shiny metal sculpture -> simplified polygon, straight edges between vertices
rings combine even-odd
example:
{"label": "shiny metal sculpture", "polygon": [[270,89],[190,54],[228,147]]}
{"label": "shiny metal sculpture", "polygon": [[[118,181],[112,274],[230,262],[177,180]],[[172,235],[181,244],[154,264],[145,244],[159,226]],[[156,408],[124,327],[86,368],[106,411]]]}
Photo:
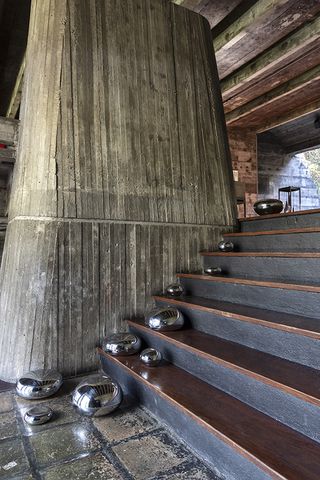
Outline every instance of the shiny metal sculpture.
{"label": "shiny metal sculpture", "polygon": [[204,272],[205,274],[214,276],[217,275],[221,275],[223,272],[221,268],[219,267],[215,267],[209,266],[204,269]]}
{"label": "shiny metal sculpture", "polygon": [[140,360],[147,366],[154,367],[159,365],[162,359],[162,355],[161,352],[154,348],[148,348],[144,350],[143,350],[140,355]]}
{"label": "shiny metal sculpture", "polygon": [[218,247],[221,252],[230,252],[234,250],[234,244],[230,241],[221,241],[220,243],[219,241]]}
{"label": "shiny metal sculpture", "polygon": [[184,289],[182,285],[178,283],[172,283],[174,284],[170,284],[166,289],[166,294],[169,296],[173,297],[177,297],[183,295],[184,291]]}
{"label": "shiny metal sculpture", "polygon": [[159,307],[154,309],[148,314],[146,316],[145,320],[145,324],[152,329],[160,331],[164,331],[177,330],[182,328],[184,324],[184,318],[181,312],[177,308],[171,307]]}
{"label": "shiny metal sculpture", "polygon": [[136,335],[132,333],[124,332],[118,332],[120,333],[115,333],[108,336],[104,339],[102,347],[105,352],[110,354],[114,356],[123,356],[132,355],[139,352],[141,348],[141,339]]}
{"label": "shiny metal sculpture", "polygon": [[255,202],[253,207],[256,213],[259,215],[275,214],[280,213],[283,209],[283,203],[281,200],[275,199],[264,199],[266,200],[262,200]]}
{"label": "shiny metal sculpture", "polygon": [[118,408],[122,401],[123,396],[121,387],[117,382],[107,375],[101,374],[96,374],[90,376],[80,383],[75,389],[72,395],[72,403],[81,414],[89,416],[101,416],[106,415]]}
{"label": "shiny metal sculpture", "polygon": [[49,397],[57,392],[61,386],[63,382],[62,375],[58,372],[54,370],[43,370],[39,370],[31,371],[23,375],[17,380],[16,385],[16,391],[19,396],[29,400]]}
{"label": "shiny metal sculpture", "polygon": [[40,425],[46,423],[51,420],[51,419],[53,415],[53,410],[50,408],[46,406],[40,405],[37,406],[30,409],[25,413],[24,418],[25,422],[32,426]]}

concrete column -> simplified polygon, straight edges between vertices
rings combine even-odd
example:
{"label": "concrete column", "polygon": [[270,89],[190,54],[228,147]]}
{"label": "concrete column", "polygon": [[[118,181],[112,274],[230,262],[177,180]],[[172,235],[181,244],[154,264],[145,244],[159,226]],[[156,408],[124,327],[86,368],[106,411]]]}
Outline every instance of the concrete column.
{"label": "concrete column", "polygon": [[125,328],[125,318],[141,316],[151,304],[151,295],[162,290],[178,271],[194,271],[200,268],[199,250],[212,248],[225,230],[232,228],[235,221],[231,169],[222,105],[209,25],[202,17],[164,0],[33,0],[17,164],[15,168],[10,209],[10,218],[1,272],[0,379],[11,381],[28,368],[43,367],[57,368],[65,375],[73,375],[96,368],[95,347],[107,332]]}

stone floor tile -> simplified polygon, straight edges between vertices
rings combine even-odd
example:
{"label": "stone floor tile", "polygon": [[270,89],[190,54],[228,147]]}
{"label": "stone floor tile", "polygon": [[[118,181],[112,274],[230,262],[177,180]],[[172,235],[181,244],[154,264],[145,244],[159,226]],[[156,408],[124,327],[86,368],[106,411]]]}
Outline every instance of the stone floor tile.
{"label": "stone floor tile", "polygon": [[94,424],[106,439],[111,442],[116,442],[146,432],[159,426],[158,423],[139,407],[135,407],[127,409],[120,409],[110,415],[103,417],[98,417],[93,420]]}
{"label": "stone floor tile", "polygon": [[[24,426],[25,430],[28,434],[33,434],[45,430],[54,426],[62,425],[67,423],[71,423],[77,421],[81,419],[81,417],[77,411],[73,407],[70,400],[66,396],[46,403],[41,401],[42,406],[44,404],[49,406],[53,411],[53,416],[49,423],[37,426],[30,426],[24,422]],[[23,419],[26,411],[40,403],[36,402],[32,402],[32,404],[29,403],[27,406],[19,406],[19,411]]]}
{"label": "stone floor tile", "polygon": [[169,470],[187,460],[190,455],[188,451],[183,446],[178,444],[170,437],[166,433],[156,434],[150,434],[144,437],[127,441],[114,446],[113,450],[121,461],[136,480],[149,480],[153,477],[162,472]]}
{"label": "stone floor tile", "polygon": [[14,396],[13,393],[9,392],[2,392],[4,393],[0,393],[0,413],[7,412],[13,409],[14,405],[13,400],[14,400]]}
{"label": "stone floor tile", "polygon": [[52,428],[34,435],[30,437],[30,442],[33,448],[35,454],[36,460],[40,466],[46,466],[58,461],[63,461],[71,458],[83,453],[88,453],[99,448],[100,446],[98,441],[85,424],[79,423],[62,426],[56,428]]}
{"label": "stone floor tile", "polygon": [[157,475],[149,480],[219,480],[219,478],[208,468],[204,465],[199,462],[197,464],[193,464],[188,462],[184,464],[173,470],[175,472],[170,472]]}
{"label": "stone floor tile", "polygon": [[17,476],[29,472],[29,463],[26,456],[24,449],[23,444],[21,440],[17,438],[13,439],[5,440],[0,442],[0,479],[6,479],[17,478]]}
{"label": "stone floor tile", "polygon": [[42,479],[47,480],[69,479],[76,480],[120,480],[123,478],[103,455],[99,453],[99,454],[84,457],[73,461],[49,468],[42,473]]}
{"label": "stone floor tile", "polygon": [[12,437],[18,436],[20,432],[19,429],[18,424],[15,413],[14,411],[4,413],[0,414],[0,440],[1,440]]}

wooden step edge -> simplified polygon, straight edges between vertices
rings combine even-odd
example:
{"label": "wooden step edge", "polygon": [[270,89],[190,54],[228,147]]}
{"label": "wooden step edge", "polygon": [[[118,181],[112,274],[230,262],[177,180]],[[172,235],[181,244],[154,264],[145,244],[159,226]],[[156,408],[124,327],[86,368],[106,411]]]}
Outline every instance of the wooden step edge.
{"label": "wooden step edge", "polygon": [[279,282],[264,281],[232,277],[216,276],[217,277],[207,275],[195,274],[184,274],[180,273],[176,275],[179,278],[188,278],[197,280],[214,282],[221,283],[228,283],[244,285],[253,286],[284,289],[285,290],[302,291],[314,293],[320,293],[320,286],[307,285],[301,284],[291,284]]}
{"label": "wooden step edge", "polygon": [[205,418],[203,418],[185,406],[179,403],[173,398],[140,375],[138,374],[116,358],[105,353],[102,349],[98,348],[97,350],[98,354],[103,356],[109,360],[122,368],[131,376],[135,377],[137,380],[153,390],[161,397],[183,412],[188,414],[197,424],[204,428],[212,434],[235,450],[246,459],[252,462],[262,470],[271,476],[275,480],[289,480],[271,467],[254,455],[248,450],[243,447],[219,430],[208,423]]}
{"label": "wooden step edge", "polygon": [[259,231],[249,232],[238,232],[226,233],[222,235],[227,238],[232,237],[242,237],[253,236],[276,235],[293,234],[306,233],[316,233],[320,232],[320,227],[307,227],[303,228],[284,229],[274,230]]}
{"label": "wooden step edge", "polygon": [[269,257],[292,258],[320,258],[320,252],[231,252],[225,253],[227,252],[211,251],[201,251],[200,254],[201,256],[226,257]]}
{"label": "wooden step edge", "polygon": [[257,221],[255,220],[273,219],[301,215],[315,214],[320,213],[320,209],[312,209],[308,210],[301,210],[293,212],[282,213],[278,214],[271,214],[259,216],[246,217],[242,217],[238,218],[238,222]]}
{"label": "wooden step edge", "polygon": [[128,324],[136,329],[144,331],[156,337],[159,336],[166,340],[165,341],[185,350],[193,353],[205,359],[213,362],[221,366],[259,381],[267,385],[277,389],[316,406],[320,408],[320,399],[277,381],[265,376],[252,371],[233,363],[211,354],[209,354],[173,338],[158,331],[153,330],[137,322],[127,320]]}
{"label": "wooden step edge", "polygon": [[[168,297],[160,296],[153,296],[154,300],[172,304],[177,305],[183,306],[192,310],[196,310],[214,314],[235,320],[242,321],[249,323],[263,326],[269,328],[284,331],[288,333],[296,334],[320,340],[320,332],[317,332],[300,328],[279,323],[275,323],[265,320],[254,317],[247,316],[240,314],[210,307],[207,307],[193,303],[186,302],[181,300]],[[278,312],[280,317],[283,312]]]}

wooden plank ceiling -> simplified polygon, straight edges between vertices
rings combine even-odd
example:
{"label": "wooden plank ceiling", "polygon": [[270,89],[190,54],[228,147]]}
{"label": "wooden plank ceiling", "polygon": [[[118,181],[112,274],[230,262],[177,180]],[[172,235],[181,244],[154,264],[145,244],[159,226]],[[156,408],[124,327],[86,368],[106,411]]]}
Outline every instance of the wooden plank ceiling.
{"label": "wooden plank ceiling", "polygon": [[[229,127],[253,128],[260,132],[320,108],[320,0],[171,0],[175,3],[199,13],[207,18],[211,26],[219,73],[227,123]],[[0,0],[0,116],[15,117],[19,108],[30,7],[30,0]]]}
{"label": "wooden plank ceiling", "polygon": [[251,1],[245,0],[225,2],[218,0],[175,0],[181,5],[204,15],[210,22],[220,78],[227,124],[231,127],[252,128],[259,132],[291,120],[320,108],[320,0],[261,0]]}

